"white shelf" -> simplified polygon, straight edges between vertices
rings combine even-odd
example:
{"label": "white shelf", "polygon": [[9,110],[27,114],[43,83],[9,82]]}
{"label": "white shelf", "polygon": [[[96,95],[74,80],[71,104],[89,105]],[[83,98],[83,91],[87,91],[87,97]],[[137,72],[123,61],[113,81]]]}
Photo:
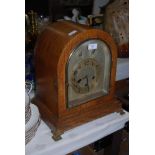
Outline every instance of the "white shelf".
{"label": "white shelf", "polygon": [[26,155],[64,155],[83,147],[96,141],[118,130],[122,129],[129,118],[128,112],[125,111],[125,114],[121,115],[118,113],[114,113],[107,115],[103,117],[90,122],[77,127],[67,131],[62,135],[62,139],[56,142],[51,138],[52,136],[50,129],[46,126],[46,124],[42,121],[40,126],[39,127],[35,137],[26,145]]}

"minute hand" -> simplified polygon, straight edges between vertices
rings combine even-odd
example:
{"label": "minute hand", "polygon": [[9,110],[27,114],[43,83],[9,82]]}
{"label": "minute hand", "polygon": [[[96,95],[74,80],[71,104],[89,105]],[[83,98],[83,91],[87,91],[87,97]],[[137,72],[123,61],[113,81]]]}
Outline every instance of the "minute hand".
{"label": "minute hand", "polygon": [[86,79],[87,83],[86,84],[88,88],[88,93],[89,91],[89,85],[88,76],[86,76]]}

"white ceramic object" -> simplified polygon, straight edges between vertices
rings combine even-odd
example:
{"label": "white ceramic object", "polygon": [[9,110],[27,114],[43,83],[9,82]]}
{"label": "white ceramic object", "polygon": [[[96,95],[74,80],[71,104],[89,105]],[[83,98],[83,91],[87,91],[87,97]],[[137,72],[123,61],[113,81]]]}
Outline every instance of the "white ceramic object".
{"label": "white ceramic object", "polygon": [[25,91],[25,124],[28,122],[31,116],[30,102],[30,98],[26,90]]}
{"label": "white ceramic object", "polygon": [[40,116],[39,111],[37,107],[38,106],[33,105],[35,104],[30,104],[31,114],[30,120],[26,123],[25,128],[25,142],[26,144],[34,137],[38,127],[40,123]]}
{"label": "white ceramic object", "polygon": [[30,119],[31,115],[31,111],[30,107],[29,107],[25,109],[25,124],[27,124],[27,123]]}
{"label": "white ceramic object", "polygon": [[30,98],[26,90],[25,91],[25,107],[27,107],[30,103]]}
{"label": "white ceramic object", "polygon": [[79,10],[78,10],[74,8],[72,11],[73,16],[72,19],[73,22],[78,22],[79,18],[78,20],[79,16]]}
{"label": "white ceramic object", "polygon": [[72,17],[72,21],[78,23],[86,25],[87,23],[87,18],[83,16],[81,16],[79,10],[74,8],[72,11],[73,16]]}

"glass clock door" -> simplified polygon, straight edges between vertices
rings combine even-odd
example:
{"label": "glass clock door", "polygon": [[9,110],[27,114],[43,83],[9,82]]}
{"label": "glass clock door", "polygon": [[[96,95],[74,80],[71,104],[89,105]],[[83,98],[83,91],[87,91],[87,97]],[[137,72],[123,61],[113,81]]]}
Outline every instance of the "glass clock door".
{"label": "glass clock door", "polygon": [[95,39],[91,39],[93,40],[86,40],[86,41],[82,43],[74,49],[69,58],[68,63],[66,66],[66,77],[67,107],[71,108],[72,107],[80,105],[98,97],[104,96],[108,94],[109,92],[110,73],[111,67],[111,55],[110,50],[105,42]]}

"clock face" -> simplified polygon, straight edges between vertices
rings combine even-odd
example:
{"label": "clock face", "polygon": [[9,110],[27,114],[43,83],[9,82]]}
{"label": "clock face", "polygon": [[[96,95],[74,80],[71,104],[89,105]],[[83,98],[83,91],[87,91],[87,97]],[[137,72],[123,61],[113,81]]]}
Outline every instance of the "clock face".
{"label": "clock face", "polygon": [[97,83],[98,83],[99,75],[101,71],[100,69],[101,69],[99,64],[95,59],[91,58],[87,58],[83,60],[81,60],[81,61],[78,65],[76,69],[72,72],[71,83],[72,88],[76,93],[83,94],[87,93],[92,90],[92,89],[96,87]]}
{"label": "clock face", "polygon": [[66,67],[66,83],[67,107],[70,107],[69,108],[83,104],[89,101],[108,94],[109,93],[110,71],[111,61],[111,57],[110,50],[105,42],[95,39],[91,39],[93,40],[88,40],[82,43],[77,47],[74,49],[69,58],[68,63]]}

